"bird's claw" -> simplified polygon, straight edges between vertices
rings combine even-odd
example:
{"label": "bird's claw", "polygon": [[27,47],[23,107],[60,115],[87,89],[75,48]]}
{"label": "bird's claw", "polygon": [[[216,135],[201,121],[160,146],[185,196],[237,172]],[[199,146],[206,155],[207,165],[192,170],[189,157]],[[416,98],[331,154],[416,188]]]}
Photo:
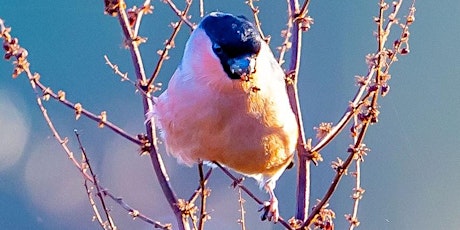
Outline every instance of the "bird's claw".
{"label": "bird's claw", "polygon": [[275,224],[278,220],[279,218],[278,203],[278,202],[275,197],[275,199],[271,199],[270,201],[264,202],[264,206],[258,211],[263,211],[261,218],[262,221],[268,220],[269,221],[273,221]]}

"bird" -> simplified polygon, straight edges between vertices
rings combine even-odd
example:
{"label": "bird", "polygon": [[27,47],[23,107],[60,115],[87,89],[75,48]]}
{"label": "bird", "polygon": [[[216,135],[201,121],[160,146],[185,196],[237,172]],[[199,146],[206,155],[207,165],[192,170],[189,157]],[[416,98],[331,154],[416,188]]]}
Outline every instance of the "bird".
{"label": "bird", "polygon": [[177,158],[179,162],[191,166],[196,163],[205,162],[216,162],[243,175],[254,178],[269,195],[270,199],[266,204],[264,218],[277,222],[279,218],[278,201],[274,192],[276,182],[288,166],[292,163],[298,136],[298,126],[295,115],[290,105],[286,88],[285,73],[275,58],[268,44],[264,41],[252,22],[245,17],[221,12],[211,12],[203,18],[191,34],[185,46],[182,59],[171,78],[165,91],[155,99],[155,106],[149,117],[154,116],[167,152]]}

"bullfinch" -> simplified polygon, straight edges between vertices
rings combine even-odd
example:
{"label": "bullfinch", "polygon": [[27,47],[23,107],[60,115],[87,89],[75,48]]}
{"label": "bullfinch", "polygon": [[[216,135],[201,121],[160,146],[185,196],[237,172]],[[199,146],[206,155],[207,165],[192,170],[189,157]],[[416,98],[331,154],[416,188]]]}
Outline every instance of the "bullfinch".
{"label": "bullfinch", "polygon": [[212,12],[203,18],[188,40],[181,62],[170,80],[167,89],[157,98],[151,116],[155,116],[168,153],[187,165],[205,161],[216,162],[244,175],[254,178],[266,190],[270,197],[266,210],[266,217],[276,222],[279,218],[278,203],[274,190],[277,180],[292,161],[298,137],[298,128],[295,116],[290,106],[286,89],[285,74],[269,47],[252,23],[244,17],[220,12]]}

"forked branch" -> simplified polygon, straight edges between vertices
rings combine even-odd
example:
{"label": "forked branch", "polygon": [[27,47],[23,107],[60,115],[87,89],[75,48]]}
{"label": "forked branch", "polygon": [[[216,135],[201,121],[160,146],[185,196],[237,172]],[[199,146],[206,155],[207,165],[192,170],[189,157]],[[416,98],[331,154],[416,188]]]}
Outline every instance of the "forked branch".
{"label": "forked branch", "polygon": [[[302,227],[308,227],[320,217],[320,212],[329,201],[336,189],[343,175],[347,174],[349,167],[353,161],[357,162],[358,171],[360,162],[369,150],[363,142],[366,134],[370,125],[377,122],[379,113],[377,101],[380,95],[385,96],[388,92],[388,81],[390,78],[388,72],[391,66],[396,60],[398,54],[402,55],[407,54],[399,46],[399,42],[393,43],[393,50],[385,48],[386,41],[390,33],[390,29],[393,24],[397,24],[396,17],[403,1],[393,2],[393,10],[389,15],[389,22],[384,26],[384,12],[389,9],[389,5],[383,0],[380,0],[379,7],[379,16],[374,19],[377,25],[377,42],[378,46],[377,55],[368,55],[367,60],[370,69],[366,78],[358,77],[357,81],[360,87],[353,101],[339,123],[341,125],[336,125],[330,133],[326,135],[327,140],[319,142],[316,146],[311,149],[311,152],[319,151],[322,148],[350,121],[353,116],[356,116],[355,124],[352,128],[352,135],[354,138],[354,142],[348,150],[349,154],[345,162],[340,159],[332,165],[336,172],[332,182],[325,195],[313,209]],[[415,18],[415,0],[414,0],[407,16],[405,23],[401,24],[402,32],[399,41],[408,41],[408,26],[411,25]],[[359,224],[356,214],[356,207],[352,215],[346,216],[350,223],[350,230]],[[354,195],[359,199],[364,191],[360,185],[359,177],[356,177],[357,183]],[[354,208],[359,204],[355,200]],[[365,96],[361,95],[366,92]]]}
{"label": "forked branch", "polygon": [[[185,218],[183,218],[183,213],[179,206],[178,207],[179,201],[170,183],[162,158],[157,149],[157,140],[154,123],[155,124],[153,116],[150,120],[145,123],[148,143],[150,143],[149,154],[153,168],[163,192],[170,206],[174,213],[180,229],[188,230],[190,228]],[[145,40],[136,35],[131,27],[126,10],[126,5],[124,1],[120,0],[112,8],[118,18],[125,40],[130,52],[137,80],[142,83],[147,83],[147,80],[140,51],[138,46]],[[153,102],[149,99],[150,95],[150,91],[145,91],[147,96],[142,98],[144,111],[144,115],[153,110]],[[109,8],[106,4],[106,8]]]}
{"label": "forked branch", "polygon": [[[98,188],[104,196],[109,196],[127,210],[131,212],[132,208],[121,199],[117,198],[106,189],[103,188],[100,184],[96,184],[93,176],[87,173],[86,167],[77,160],[68,145],[68,139],[61,137],[48,114],[47,110],[43,104],[43,98],[46,99],[52,97],[60,101],[66,102],[67,107],[70,102],[66,101],[62,93],[54,94],[39,81],[39,74],[31,72],[29,63],[27,57],[27,50],[19,45],[18,40],[10,35],[11,28],[6,27],[2,19],[0,19],[0,36],[3,40],[3,48],[5,51],[5,58],[9,59],[14,58],[13,62],[14,66],[13,77],[16,78],[20,73],[25,73],[36,96],[36,102],[48,126],[54,137],[58,142],[73,164],[79,171],[86,181],[90,182]],[[153,225],[154,227],[164,229],[170,229],[170,224],[162,224],[159,222],[151,219],[138,211],[136,211],[136,216],[132,215],[134,217],[138,217],[144,221]],[[98,122],[109,127],[117,127],[99,118]],[[80,114],[90,115],[94,118],[95,116],[84,110],[82,110]],[[133,138],[127,139],[137,143],[139,140]],[[130,137],[126,133],[125,136]]]}

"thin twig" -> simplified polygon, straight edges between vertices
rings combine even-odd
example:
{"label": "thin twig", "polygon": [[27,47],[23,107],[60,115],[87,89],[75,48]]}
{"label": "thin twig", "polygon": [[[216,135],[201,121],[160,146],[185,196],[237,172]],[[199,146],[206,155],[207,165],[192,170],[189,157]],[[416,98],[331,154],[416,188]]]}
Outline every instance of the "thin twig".
{"label": "thin twig", "polygon": [[[283,36],[283,41],[281,45],[277,49],[279,53],[278,59],[278,63],[281,65],[284,64],[285,60],[284,59],[285,53],[291,48],[291,44],[290,40],[292,35],[292,30],[293,22],[292,17],[288,17],[288,21],[286,25],[286,29],[282,30],[281,33],[282,38]],[[289,9],[290,9],[289,5],[288,8]]]}
{"label": "thin twig", "polygon": [[63,91],[59,91],[57,94],[52,91],[51,88],[47,87],[41,83],[36,74],[32,79],[37,86],[42,90],[44,96],[47,97],[47,95],[68,107],[76,111],[76,113],[84,115],[88,118],[101,124],[105,127],[110,129],[121,136],[135,144],[142,145],[142,142],[135,137],[129,134],[124,130],[111,122],[103,119],[98,115],[96,115],[82,107],[80,103],[74,103],[66,99],[62,95]]}
{"label": "thin twig", "polygon": [[[48,95],[59,102],[63,104],[69,108],[76,110],[76,113],[84,115],[90,119],[97,122],[110,129],[121,136],[135,144],[142,145],[142,142],[135,137],[129,134],[124,130],[111,122],[103,119],[98,115],[96,115],[82,107],[79,108],[78,111],[76,109],[80,103],[74,103],[66,99],[60,95],[55,93],[48,87],[47,87],[40,82],[35,75],[32,80],[42,91],[44,96]],[[61,93],[64,91],[60,91]]]}
{"label": "thin twig", "polygon": [[[388,8],[384,0],[380,0],[379,9],[379,16],[376,20],[377,26],[377,39],[378,45],[377,58],[375,62],[371,62],[370,69],[372,70],[363,84],[364,85],[368,85],[373,79],[375,83],[375,87],[366,87],[368,91],[365,98],[356,97],[356,103],[360,105],[367,101],[369,96],[371,101],[366,114],[360,113],[362,115],[360,127],[359,133],[357,134],[353,145],[349,150],[350,153],[348,157],[344,162],[340,162],[336,168],[336,174],[331,184],[323,198],[314,208],[302,227],[309,226],[322,207],[327,203],[337,187],[342,177],[347,171],[353,160],[361,157],[364,146],[363,141],[370,124],[377,122],[378,108],[377,102],[382,89],[383,76],[388,73],[390,66],[385,60],[386,55],[389,55],[385,52],[385,43],[390,32],[391,25],[396,23],[390,21],[384,28],[383,24],[384,20],[384,11]],[[355,224],[359,223],[356,216],[351,216],[349,220]],[[390,58],[389,63],[393,63],[396,57],[396,53]],[[356,111],[349,111],[348,120],[354,115]],[[395,17],[400,7],[395,7],[393,12]],[[410,10],[413,14],[414,8],[414,1]],[[406,19],[405,25],[410,24],[409,19]],[[402,0],[401,0],[395,4],[402,4]],[[363,86],[361,86],[358,94],[362,93],[360,92]],[[357,191],[362,188],[356,187]],[[404,30],[401,36],[404,36]],[[381,70],[385,68],[385,72]]]}
{"label": "thin twig", "polygon": [[[394,54],[390,56],[390,60],[388,62],[384,67],[383,72],[384,74],[388,74],[389,69],[392,64],[397,60],[397,54],[406,55],[409,51],[408,47],[409,33],[409,26],[414,22],[415,18],[415,4],[416,0],[413,0],[410,8],[409,9],[409,13],[406,18],[405,22],[402,26],[402,30],[398,41],[395,41],[393,49]],[[390,29],[392,25],[396,24],[397,20],[390,20],[390,21],[385,28],[384,37],[385,41],[387,40],[390,33]],[[402,4],[402,0],[400,1],[397,6],[394,7],[392,14],[396,16]],[[406,44],[406,48],[401,48],[402,44]]]}
{"label": "thin twig", "polygon": [[[170,7],[176,14],[181,20],[182,21],[184,21],[193,31],[196,27],[196,25],[189,20],[188,16],[178,9],[176,5],[174,4],[172,0],[162,0],[166,3],[170,6]],[[188,1],[187,2],[188,4]]]}
{"label": "thin twig", "polygon": [[[173,27],[173,31],[166,43],[163,49],[160,53],[160,57],[150,78],[147,84],[146,83],[146,87],[150,92],[150,87],[153,83],[157,77],[159,73],[164,61],[167,60],[168,55],[170,48],[171,50],[174,46],[174,40],[182,26],[184,21],[182,19],[175,23],[170,23]],[[185,17],[187,15],[192,3],[192,0],[188,0],[185,8],[181,15]]]}
{"label": "thin twig", "polygon": [[143,6],[139,11],[136,16],[136,21],[134,25],[133,34],[135,37],[138,36],[139,29],[142,19],[143,15],[147,12],[150,12],[152,8],[151,4],[151,0],[145,0],[145,3],[144,1]]}
{"label": "thin twig", "polygon": [[88,185],[88,180],[85,180],[84,183],[85,188],[86,192],[90,205],[92,208],[94,215],[93,219],[95,218],[98,222],[102,229],[106,230],[106,225],[100,214],[96,204],[93,198],[93,196],[91,192],[91,190]]}
{"label": "thin twig", "polygon": [[202,17],[200,18],[204,17],[205,10],[204,7],[204,0],[199,0],[200,17]]}
{"label": "thin twig", "polygon": [[[214,161],[213,163],[217,165],[224,173],[225,174],[233,181],[232,184],[233,187],[238,187],[242,190],[257,203],[260,205],[264,205],[264,202],[257,197],[246,187],[242,184],[243,180],[243,178],[239,178],[239,179],[232,175],[227,169],[217,162]],[[292,229],[288,223],[281,217],[280,216],[278,222],[288,229]]]}
{"label": "thin twig", "polygon": [[232,186],[235,187],[239,187],[257,203],[261,205],[264,203],[264,202],[257,197],[246,187],[242,184],[243,178],[237,178],[230,173],[227,169],[217,162],[212,162],[215,164],[229,177],[233,180]]}
{"label": "thin twig", "polygon": [[[67,138],[62,138],[57,130],[48,114],[47,110],[42,103],[42,97],[48,95],[53,96],[53,94],[49,94],[43,95],[42,93],[45,88],[38,80],[38,73],[33,74],[29,68],[30,64],[27,59],[27,50],[19,46],[16,38],[11,37],[10,32],[11,28],[5,27],[4,22],[1,18],[0,21],[0,37],[4,40],[3,47],[6,51],[6,55],[10,55],[10,57],[14,57],[17,59],[13,63],[15,66],[13,74],[13,77],[17,77],[20,73],[25,72],[29,80],[30,85],[36,96],[36,102],[41,112],[43,117],[55,139],[59,143],[69,159],[82,175],[86,181],[89,181],[94,184],[93,177],[88,174],[83,166],[75,159],[74,154],[69,147]],[[147,217],[141,213],[137,212],[143,221],[153,224],[157,227],[164,229],[171,229],[170,224],[162,224]],[[116,201],[127,210],[128,206],[131,209],[128,204],[117,198],[105,189],[99,188],[104,191],[104,195],[107,195]],[[109,127],[110,123],[103,123]]]}
{"label": "thin twig", "polygon": [[[370,120],[364,121],[359,133],[356,138],[356,140],[353,149],[347,158],[344,162],[339,162],[336,168],[336,174],[330,186],[324,196],[320,201],[314,208],[308,217],[305,221],[303,227],[309,226],[316,216],[320,211],[329,201],[329,200],[335,191],[343,175],[347,173],[347,171],[355,156],[355,152],[354,150],[358,148],[361,144],[369,126],[371,124]],[[384,10],[382,6],[380,6],[379,13],[381,19],[380,22],[383,22],[383,12]],[[379,52],[383,47],[381,44],[380,35],[378,41],[379,47]],[[379,61],[376,66],[371,69],[380,69],[381,62]],[[384,30],[380,30],[381,24],[378,23],[378,31],[379,35]],[[374,99],[377,94],[373,90],[371,93]],[[368,80],[372,79],[373,75],[374,74],[370,75]],[[375,102],[373,98],[372,105]],[[357,98],[361,100],[361,97]],[[352,116],[350,114],[350,119]]]}
{"label": "thin twig", "polygon": [[[51,88],[44,85],[40,80],[40,75],[36,74],[30,74],[29,78],[31,83],[38,87],[38,88],[42,93],[45,99],[50,97],[61,103],[71,109],[76,110],[76,109],[80,103],[74,103],[66,99],[64,91],[59,91],[58,93],[54,93]],[[80,107],[76,113],[81,114],[87,117],[92,120],[97,122],[102,125],[107,127],[116,133],[128,140],[137,145],[142,145],[141,141],[129,134],[125,131],[116,125],[109,121],[102,119],[99,115],[95,115],[95,114],[87,110],[82,107]]]}
{"label": "thin twig", "polygon": [[343,129],[346,126],[353,116],[355,114],[358,112],[360,107],[363,103],[363,98],[366,98],[370,96],[369,94],[363,97],[364,92],[366,92],[366,89],[371,81],[375,72],[375,68],[371,67],[368,73],[354,97],[347,107],[345,112],[340,119],[336,125],[332,127],[330,132],[329,132],[321,139],[311,148],[310,152],[319,152],[331,142]]}
{"label": "thin twig", "polygon": [[134,218],[138,218],[150,224],[151,224],[156,228],[168,230],[172,230],[172,225],[168,223],[169,224],[163,224],[150,218],[149,218],[137,210],[133,208],[129,205],[123,201],[123,199],[114,195],[106,190],[103,190],[103,194],[108,196],[113,200],[118,203],[121,207],[128,211],[130,215]]}
{"label": "thin twig", "polygon": [[[352,151],[344,162],[340,164],[340,166],[336,169],[336,173],[334,178],[330,186],[325,194],[318,204],[315,206],[303,224],[302,228],[309,226],[320,211],[329,201],[329,200],[335,191],[343,175],[347,173],[347,171],[355,156],[356,152]],[[372,122],[366,122],[363,127],[358,137],[353,149],[358,149],[362,142],[369,126]]]}
{"label": "thin twig", "polygon": [[309,4],[310,2],[309,0],[305,0],[305,1],[301,8],[299,12],[299,17],[301,17],[305,18],[307,16]]}
{"label": "thin twig", "polygon": [[[362,96],[366,90],[369,86],[371,80],[375,73],[376,68],[375,70],[374,66],[370,66],[367,74],[364,81],[363,81],[353,99],[350,103],[345,112],[336,124],[326,136],[320,140],[312,147],[311,152],[319,152],[337,136],[349,122],[359,106],[358,105],[362,100]],[[388,35],[389,37],[391,27],[395,24],[395,21],[390,20],[388,24],[385,27],[384,32],[380,35],[378,35],[382,37],[379,40],[383,41],[383,45],[387,41]],[[387,74],[389,66],[396,60],[396,53],[391,59],[390,65],[388,65],[385,71]],[[392,13],[396,16],[399,11],[399,7],[396,7]],[[400,5],[402,4],[402,0],[400,0],[398,4]],[[412,5],[414,8],[415,0]]]}
{"label": "thin twig", "polygon": [[199,225],[199,230],[203,230],[205,221],[208,219],[208,214],[206,211],[206,204],[207,198],[209,195],[209,191],[206,187],[207,181],[205,178],[203,171],[203,164],[201,161],[198,165],[200,181],[201,198],[200,211],[200,215],[199,222],[198,227]]}
{"label": "thin twig", "polygon": [[[359,158],[355,161],[355,171],[353,175],[355,178],[355,183],[354,194],[352,195],[353,201],[353,207],[351,216],[347,217],[348,220],[350,224],[349,229],[350,230],[352,230],[359,225],[359,222],[357,218],[359,203],[362,197],[362,193],[365,191],[361,188],[361,164],[362,160],[363,159]],[[354,127],[358,127],[358,118],[355,114],[355,116],[353,116],[354,123]],[[355,146],[357,142],[358,141],[357,136],[353,136],[353,140]]]}
{"label": "thin twig", "polygon": [[81,140],[80,135],[77,130],[73,130],[76,136],[79,147],[82,152],[83,157],[84,161],[83,163],[86,165],[89,170],[89,172],[93,179],[93,181],[92,181],[95,186],[97,191],[97,195],[103,208],[105,214],[108,222],[111,229],[116,229],[116,227],[110,214],[110,211],[107,206],[104,198],[101,192],[101,191],[98,180],[94,172],[93,171],[86,152],[85,148],[84,148]]}
{"label": "thin twig", "polygon": [[[195,201],[201,193],[201,185],[199,185],[197,189],[195,191],[190,197],[188,200],[188,203],[192,203],[195,202]],[[207,184],[207,181],[211,175],[212,171],[213,171],[211,167],[207,172],[204,177],[204,179],[206,182]]]}
{"label": "thin twig", "polygon": [[[121,79],[121,81],[127,81],[133,85],[136,89],[136,91],[141,93],[144,96],[150,99],[152,99],[151,95],[147,95],[143,88],[141,88],[139,84],[138,84],[133,80],[130,79],[127,72],[123,73],[120,71],[118,65],[112,63],[109,59],[107,55],[104,55],[104,59],[106,60],[106,64],[113,70],[115,74],[119,76]],[[158,87],[151,87],[153,88],[152,92],[154,92],[161,89]]]}
{"label": "thin twig", "polygon": [[[305,0],[302,8],[299,12],[299,5],[298,0],[288,0],[288,17],[287,28],[281,32],[281,36],[285,39],[282,44],[278,49],[279,53],[278,62],[280,65],[284,64],[284,56],[287,51],[293,46],[297,47],[297,46],[301,44],[296,44],[297,38],[293,38],[292,42],[290,41],[291,37],[294,33],[298,33],[301,31],[308,31],[314,22],[312,18],[307,15],[308,11],[309,0]],[[299,63],[292,63],[293,59],[293,55],[297,53],[295,50],[294,54],[291,54],[291,67],[294,65],[298,66]],[[292,67],[290,70],[293,71]],[[294,59],[297,60],[297,58]]]}
{"label": "thin twig", "polygon": [[246,212],[244,208],[244,205],[245,201],[242,196],[242,191],[241,187],[238,187],[238,201],[240,208],[240,220],[238,221],[241,226],[241,230],[246,230],[245,218],[245,214]]}
{"label": "thin twig", "polygon": [[269,43],[270,40],[270,36],[265,36],[261,27],[261,23],[258,15],[260,11],[259,12],[259,8],[254,5],[254,0],[249,0],[245,2],[250,8],[253,14],[254,20],[255,25],[262,39],[267,43]]}
{"label": "thin twig", "polygon": [[[86,181],[89,181],[94,184],[94,178],[86,172],[84,167],[75,158],[73,153],[68,146],[68,139],[61,136],[55,127],[45,107],[42,102],[42,92],[44,88],[38,80],[38,74],[32,74],[29,68],[30,64],[27,60],[26,50],[13,41],[18,41],[9,34],[10,28],[6,28],[1,18],[0,21],[0,34],[4,42],[4,49],[9,53],[16,55],[12,55],[17,59],[14,63],[15,65],[15,69],[14,73],[19,74],[25,71],[32,89],[35,93],[37,104],[42,114],[44,119],[55,139],[59,143],[69,159],[82,175]],[[170,224],[162,224],[149,218],[141,213],[137,212],[139,217],[145,222],[153,224],[155,227],[165,229],[171,229]],[[134,210],[121,199],[119,199],[105,189],[104,190],[101,186],[99,190],[104,191],[103,194],[109,196],[127,210]],[[47,94],[52,96],[52,94]]]}

